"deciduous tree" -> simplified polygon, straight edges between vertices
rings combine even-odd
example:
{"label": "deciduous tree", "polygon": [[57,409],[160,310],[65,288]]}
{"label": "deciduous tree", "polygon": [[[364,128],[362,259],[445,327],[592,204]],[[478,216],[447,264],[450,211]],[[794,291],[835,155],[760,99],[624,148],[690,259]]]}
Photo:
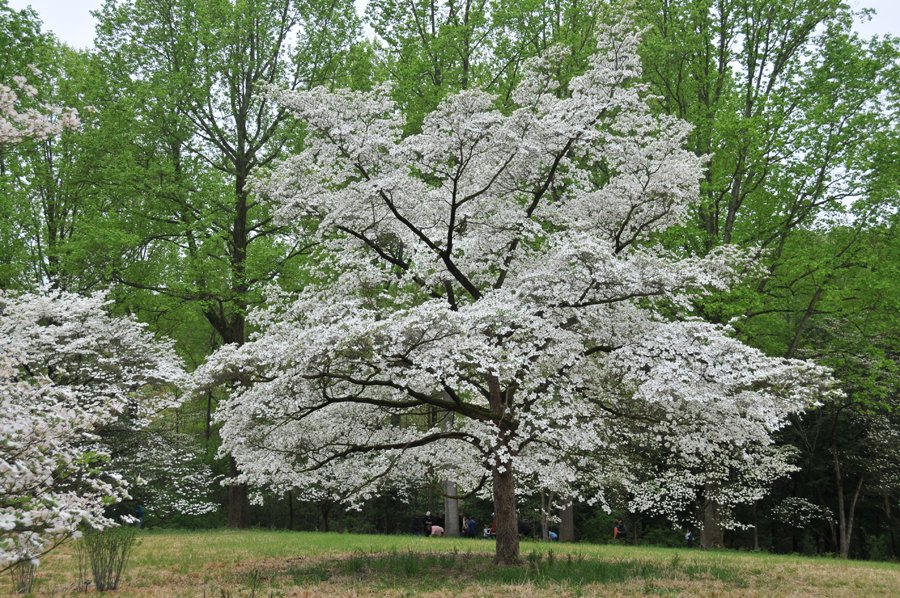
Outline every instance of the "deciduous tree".
{"label": "deciduous tree", "polygon": [[[686,360],[703,359],[711,370],[693,369],[708,386],[698,400],[741,402],[758,393],[761,405],[802,404],[822,372],[801,362],[768,360],[758,353],[749,371],[715,351],[724,342],[722,329],[664,320],[661,309],[677,312],[698,295],[728,286],[742,260],[726,250],[703,259],[666,253],[648,242],[652,234],[682,220],[697,194],[702,160],[682,148],[689,129],[676,118],[655,115],[644,100],[636,49],[639,38],[626,23],[604,29],[588,70],[563,89],[554,87],[553,54],[530,63],[529,73],[512,96],[519,107],[507,116],[494,109],[494,98],[477,90],[451,95],[425,119],[421,133],[403,138],[403,120],[384,86],[366,93],[343,91],[275,92],[275,97],[305,122],[309,132],[306,148],[259,185],[282,221],[313,220],[323,249],[316,280],[295,301],[277,297],[252,320],[263,332],[246,346],[225,346],[197,374],[201,385],[229,379],[238,383],[220,413],[224,446],[239,460],[245,479],[264,484],[308,473],[341,482],[363,501],[391,478],[412,480],[424,464],[457,466],[457,480],[465,489],[490,486],[498,522],[497,564],[517,561],[516,493],[540,490],[540,485],[518,484],[551,473],[587,499],[603,501],[602,486],[620,471],[595,467],[594,454],[617,449],[615,430],[608,425],[621,400],[636,400],[675,410],[674,393],[693,395],[692,375],[682,381],[667,360],[649,363],[654,346]],[[404,418],[435,406],[457,414],[452,429],[403,424]],[[629,373],[628,384],[611,383],[628,363],[639,363],[648,362]],[[769,413],[772,423],[784,414],[778,408]]]}

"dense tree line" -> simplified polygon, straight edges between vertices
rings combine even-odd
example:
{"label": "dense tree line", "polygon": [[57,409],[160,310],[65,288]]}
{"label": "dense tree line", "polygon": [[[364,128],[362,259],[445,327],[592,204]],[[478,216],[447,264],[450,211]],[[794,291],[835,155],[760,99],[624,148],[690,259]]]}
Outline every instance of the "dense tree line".
{"label": "dense tree line", "polygon": [[[831,369],[842,393],[824,395],[777,432],[778,449],[790,454],[791,471],[774,470],[746,500],[727,503],[720,490],[730,483],[752,485],[733,467],[716,483],[699,478],[690,502],[663,511],[638,509],[634,488],[611,491],[608,505],[647,540],[672,541],[667,521],[703,521],[703,544],[878,558],[897,557],[900,471],[897,371],[898,188],[900,169],[898,40],[894,38],[861,39],[852,30],[854,15],[844,0],[638,0],[627,2],[464,0],[372,0],[362,16],[348,0],[109,0],[99,12],[94,51],[76,52],[42,31],[37,14],[0,5],[0,83],[25,73],[36,91],[34,104],[76,107],[82,127],[0,147],[0,289],[20,292],[46,287],[84,295],[107,289],[115,313],[133,315],[176,342],[177,351],[192,370],[223,344],[243,345],[260,326],[247,315],[273,295],[272,283],[284,292],[300,292],[315,278],[323,254],[307,234],[317,226],[308,213],[298,212],[286,223],[263,198],[279,162],[311,146],[314,114],[296,120],[275,94],[384,89],[403,115],[403,135],[421,134],[441,101],[459,91],[482,90],[493,95],[493,108],[508,117],[535,56],[553,55],[545,79],[562,101],[572,81],[589,69],[599,33],[628,9],[642,33],[639,49],[652,114],[688,121],[687,149],[705,159],[699,202],[680,225],[651,233],[675,257],[714,260],[728,247],[755,254],[737,287],[693,298],[690,310],[712,324],[730,324],[740,339],[772,358],[806,358]],[[415,513],[444,509],[442,472],[424,466],[418,490],[405,502],[390,493],[363,505],[363,517],[330,498],[283,488],[263,490],[251,506],[252,487],[234,483],[219,495],[222,511],[192,520],[167,511],[165,522],[250,525],[409,531]],[[234,459],[215,457],[221,441],[214,414],[227,389],[210,386],[165,416],[164,427],[191,438],[189,453],[224,475],[241,475]],[[663,441],[636,446],[632,463],[653,483],[672,471],[690,471]],[[596,508],[577,502],[562,520],[575,519],[575,537],[592,538],[612,521]],[[462,508],[489,520],[490,506],[469,497]],[[437,399],[419,416],[435,423],[447,415]],[[599,161],[577,165],[602,180],[610,166]],[[537,496],[519,507],[540,519],[545,500]],[[695,428],[670,430],[676,435],[708,434],[699,418]]]}

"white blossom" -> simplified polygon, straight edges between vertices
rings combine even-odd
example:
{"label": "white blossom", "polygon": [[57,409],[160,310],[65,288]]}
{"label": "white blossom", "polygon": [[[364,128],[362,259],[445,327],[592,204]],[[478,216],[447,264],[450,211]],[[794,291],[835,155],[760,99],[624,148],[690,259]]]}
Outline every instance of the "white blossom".
{"label": "white blossom", "polygon": [[46,104],[40,104],[35,101],[37,90],[25,77],[18,75],[13,77],[13,87],[0,84],[0,144],[14,144],[30,139],[42,140],[59,134],[66,130],[79,129],[80,123],[77,110]]}

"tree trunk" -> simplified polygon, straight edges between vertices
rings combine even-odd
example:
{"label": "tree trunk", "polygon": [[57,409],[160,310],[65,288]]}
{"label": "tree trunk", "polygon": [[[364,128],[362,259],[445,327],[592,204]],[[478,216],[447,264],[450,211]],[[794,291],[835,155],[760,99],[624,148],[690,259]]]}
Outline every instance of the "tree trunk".
{"label": "tree trunk", "polygon": [[567,507],[561,510],[560,515],[561,520],[560,524],[559,539],[558,537],[559,542],[575,542],[574,511],[574,503],[570,503]]}
{"label": "tree trunk", "polygon": [[[456,537],[460,536],[459,505],[457,486],[454,480],[446,478],[443,481],[444,507],[445,518],[444,525],[444,532],[446,536]],[[443,415],[442,428],[445,432],[453,429],[454,419],[454,414],[451,410]],[[447,400],[451,397],[446,393],[442,393]]]}
{"label": "tree trunk", "polygon": [[294,530],[294,508],[293,493],[292,489],[287,491],[288,515],[288,529],[292,531]]}
{"label": "tree trunk", "polygon": [[540,494],[541,506],[541,534],[542,540],[547,541],[549,540],[550,524],[549,518],[551,509],[554,502],[554,497],[555,493],[551,491],[546,492],[543,489]]}
{"label": "tree trunk", "polygon": [[459,502],[456,483],[450,480],[443,481],[444,495],[444,501],[445,523],[444,530],[445,536],[451,536],[456,537],[460,536],[459,506]]}
{"label": "tree trunk", "polygon": [[[246,484],[235,484],[229,486],[228,495],[227,526],[228,528],[244,529],[249,527],[249,505],[248,488]],[[233,457],[229,457],[229,476],[235,476],[239,473],[236,462]]]}
{"label": "tree trunk", "polygon": [[832,444],[831,444],[835,482],[837,493],[838,519],[838,557],[843,558],[848,558],[852,535],[854,518],[857,501],[864,483],[864,477],[861,475],[850,499],[850,504],[846,505],[844,478],[838,448],[838,417],[840,410],[832,418]]}
{"label": "tree trunk", "polygon": [[710,498],[713,488],[707,485],[703,508],[703,526],[701,531],[700,544],[702,549],[721,548],[724,546],[724,530],[721,519],[721,506],[714,500]]}
{"label": "tree trunk", "polygon": [[752,509],[753,519],[753,551],[760,551],[759,536],[758,508],[758,501],[754,501]]}
{"label": "tree trunk", "polygon": [[206,391],[206,397],[207,401],[206,406],[205,428],[204,433],[206,452],[207,456],[209,456],[210,450],[210,443],[212,432],[211,430],[212,426],[212,391]]}
{"label": "tree trunk", "polygon": [[885,516],[887,521],[887,525],[890,548],[890,556],[893,558],[897,556],[897,551],[891,506],[891,500],[888,493],[884,492],[883,496]]}
{"label": "tree trunk", "polygon": [[851,497],[849,508],[845,508],[843,484],[839,484],[838,488],[839,522],[839,554],[840,558],[848,558],[851,543],[855,510],[859,495],[865,478],[860,477]]}
{"label": "tree trunk", "polygon": [[497,536],[496,541],[495,564],[502,565],[510,565],[519,563],[519,549],[518,526],[516,510],[516,495],[514,475],[511,460],[508,460],[505,465],[495,466],[492,474],[493,480],[493,494]]}
{"label": "tree trunk", "polygon": [[331,505],[327,503],[320,503],[320,510],[322,517],[322,532],[329,532],[329,517]]}

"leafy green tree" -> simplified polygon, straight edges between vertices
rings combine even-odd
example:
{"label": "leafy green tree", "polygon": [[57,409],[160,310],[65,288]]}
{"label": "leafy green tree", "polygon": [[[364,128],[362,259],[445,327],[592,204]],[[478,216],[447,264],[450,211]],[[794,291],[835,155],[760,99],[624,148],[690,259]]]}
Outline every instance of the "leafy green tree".
{"label": "leafy green tree", "polygon": [[[694,151],[710,156],[700,205],[693,224],[672,237],[672,245],[701,253],[724,242],[761,248],[761,272],[749,286],[699,306],[706,319],[723,322],[735,318],[744,338],[773,355],[817,357],[849,377],[845,362],[802,352],[828,301],[835,321],[849,322],[848,304],[829,300],[848,270],[856,267],[860,240],[872,234],[873,223],[896,210],[896,167],[890,158],[896,151],[897,42],[893,39],[864,41],[851,32],[853,14],[845,1],[777,3],[766,0],[646,0],[637,3],[642,20],[650,26],[641,49],[648,81],[659,97],[659,109],[689,120],[694,126],[691,141]],[[706,546],[723,543],[722,528],[713,525],[703,531],[701,543]],[[831,478],[840,495],[840,473],[818,472]],[[852,402],[852,378],[842,379]],[[885,318],[885,303],[875,310]]]}
{"label": "leafy green tree", "polygon": [[[22,285],[24,272],[28,269],[29,251],[22,232],[21,214],[25,211],[21,195],[15,192],[16,170],[20,160],[18,145],[0,144],[0,288],[9,288]],[[41,62],[40,57],[46,54],[53,45],[52,37],[41,31],[41,23],[34,9],[15,10],[9,7],[7,0],[0,0],[0,80],[5,84],[11,84],[15,76],[35,76],[28,65]]]}
{"label": "leafy green tree", "polygon": [[[300,140],[299,131],[287,125],[285,110],[272,104],[262,91],[272,85],[292,89],[351,83],[348,77],[365,71],[352,62],[366,59],[366,53],[352,48],[360,29],[353,2],[253,0],[198,2],[191,0],[109,0],[100,13],[98,47],[102,58],[118,76],[118,84],[144,100],[137,113],[138,135],[149,134],[152,157],[141,170],[155,176],[145,182],[153,189],[128,211],[138,238],[132,259],[119,265],[113,275],[124,286],[156,293],[196,307],[215,334],[215,343],[243,343],[247,338],[246,308],[259,300],[259,288],[279,277],[291,277],[292,264],[309,246],[283,233],[252,196],[251,175],[269,165]],[[248,526],[247,487],[232,485],[229,500],[229,525],[240,527]]]}

